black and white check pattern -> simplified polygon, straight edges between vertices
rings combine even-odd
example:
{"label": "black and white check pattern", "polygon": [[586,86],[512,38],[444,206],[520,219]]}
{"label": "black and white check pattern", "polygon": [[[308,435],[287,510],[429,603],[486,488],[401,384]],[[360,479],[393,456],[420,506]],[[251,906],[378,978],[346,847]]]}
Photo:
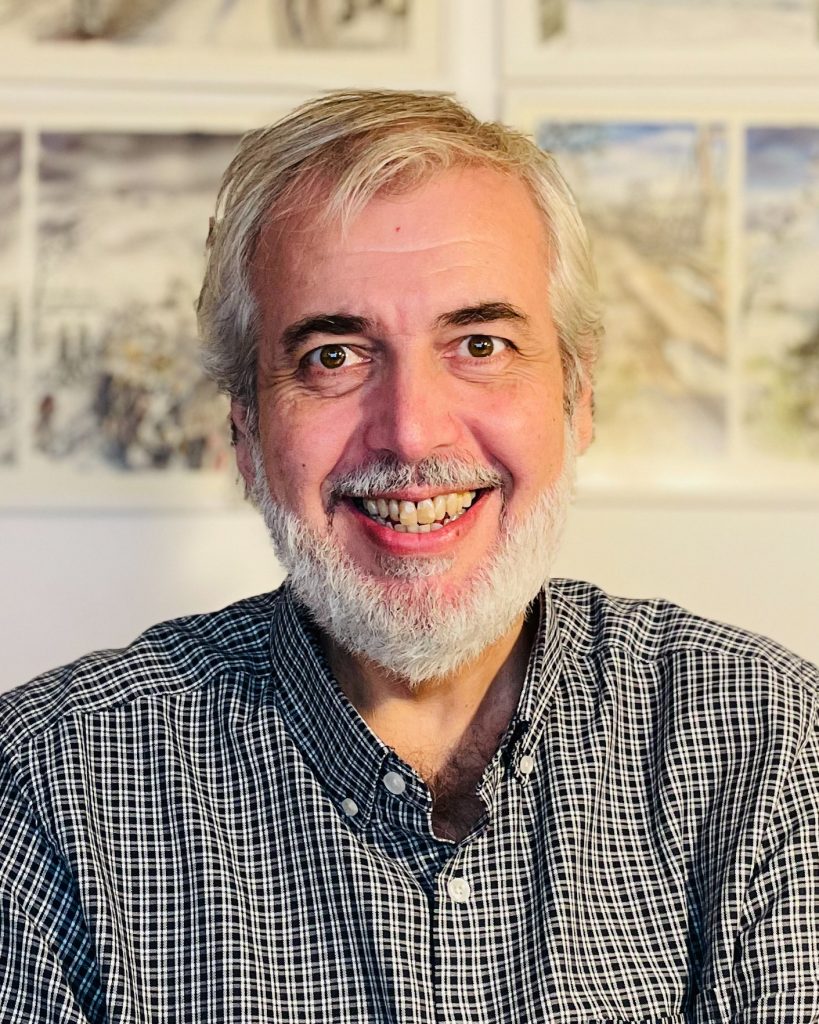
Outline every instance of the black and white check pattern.
{"label": "black and white check pattern", "polygon": [[620,1022],[819,1022],[819,758],[816,669],[766,641],[689,615],[672,604],[612,599],[588,584],[557,581],[542,598],[540,631],[516,718],[480,785],[486,816],[460,845],[437,840],[432,831],[430,795],[418,777],[372,734],[337,688],[287,587],[220,612],[155,626],[125,651],[98,653],[0,699],[0,1022],[324,1023]]}

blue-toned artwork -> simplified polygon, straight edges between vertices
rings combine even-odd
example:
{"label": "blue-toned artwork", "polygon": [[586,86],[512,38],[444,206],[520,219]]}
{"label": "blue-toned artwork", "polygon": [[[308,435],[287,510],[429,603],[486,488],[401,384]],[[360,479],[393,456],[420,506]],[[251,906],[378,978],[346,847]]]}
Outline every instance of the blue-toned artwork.
{"label": "blue-toned artwork", "polygon": [[607,335],[597,374],[597,448],[622,454],[673,453],[703,457],[722,455],[726,440],[726,339],[724,309],[725,186],[725,138],[721,126],[705,124],[595,122],[565,124],[541,123],[536,133],[538,143],[555,154],[575,193],[592,238],[605,309]]}
{"label": "blue-toned artwork", "polygon": [[819,228],[819,127],[793,126],[752,127],[746,132],[745,221],[745,285],[742,323],[744,360],[748,381],[744,396],[745,419],[753,442],[764,451],[819,459]]}

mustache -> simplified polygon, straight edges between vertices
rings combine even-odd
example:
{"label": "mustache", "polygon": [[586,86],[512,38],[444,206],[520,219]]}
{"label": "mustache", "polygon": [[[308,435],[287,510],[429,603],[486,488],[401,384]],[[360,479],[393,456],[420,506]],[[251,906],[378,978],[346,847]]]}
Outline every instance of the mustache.
{"label": "mustache", "polygon": [[406,463],[391,455],[386,454],[334,479],[331,494],[331,503],[334,507],[342,498],[371,496],[412,487],[428,487],[443,488],[450,491],[461,491],[503,487],[504,480],[496,470],[480,465],[474,458],[458,455],[431,455],[413,463]]}

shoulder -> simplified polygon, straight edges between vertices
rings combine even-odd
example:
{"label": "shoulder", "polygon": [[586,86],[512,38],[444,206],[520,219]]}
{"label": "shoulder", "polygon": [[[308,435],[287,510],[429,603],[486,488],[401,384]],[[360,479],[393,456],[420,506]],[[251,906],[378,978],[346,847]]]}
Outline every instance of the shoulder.
{"label": "shoulder", "polygon": [[212,613],[193,615],[161,623],[146,630],[126,648],[93,652],[72,663],[50,671],[0,697],[0,739],[7,752],[57,727],[70,718],[113,711],[144,697],[178,695],[208,685],[228,675],[251,677],[270,672],[270,622],[280,591],[249,598]]}
{"label": "shoulder", "polygon": [[588,583],[557,579],[549,588],[555,616],[571,658],[578,664],[593,665],[595,679],[620,691],[622,699],[652,707],[654,714],[668,714],[677,721],[686,720],[700,728],[708,727],[715,735],[787,735],[797,747],[816,725],[819,702],[819,672],[816,666],[769,639],[733,626],[698,616],[671,602],[658,599],[641,600],[612,596]]}
{"label": "shoulder", "polygon": [[559,579],[552,582],[550,592],[560,627],[571,633],[574,643],[586,653],[608,649],[618,650],[630,658],[651,662],[682,653],[690,653],[742,662],[766,662],[773,668],[786,674],[795,673],[817,690],[817,667],[772,640],[747,630],[703,617],[663,599],[637,599],[614,596],[587,582]]}

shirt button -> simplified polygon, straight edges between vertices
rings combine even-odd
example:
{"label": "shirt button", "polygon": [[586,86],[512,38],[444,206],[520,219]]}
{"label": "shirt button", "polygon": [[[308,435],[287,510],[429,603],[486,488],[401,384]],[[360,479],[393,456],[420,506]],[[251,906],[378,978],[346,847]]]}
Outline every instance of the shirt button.
{"label": "shirt button", "polygon": [[469,900],[471,893],[471,887],[467,880],[461,877],[450,878],[447,884],[449,894],[453,901],[459,903],[465,903]]}
{"label": "shirt button", "polygon": [[535,765],[535,759],[529,755],[523,755],[520,760],[519,765],[519,770],[522,775],[529,775],[534,771]]}
{"label": "shirt button", "polygon": [[354,800],[350,798],[346,798],[341,802],[341,807],[345,815],[352,817],[356,815],[359,809],[358,806]]}
{"label": "shirt button", "polygon": [[389,792],[395,795],[401,795],[404,791],[406,787],[405,779],[398,773],[390,770],[383,778],[383,783]]}

